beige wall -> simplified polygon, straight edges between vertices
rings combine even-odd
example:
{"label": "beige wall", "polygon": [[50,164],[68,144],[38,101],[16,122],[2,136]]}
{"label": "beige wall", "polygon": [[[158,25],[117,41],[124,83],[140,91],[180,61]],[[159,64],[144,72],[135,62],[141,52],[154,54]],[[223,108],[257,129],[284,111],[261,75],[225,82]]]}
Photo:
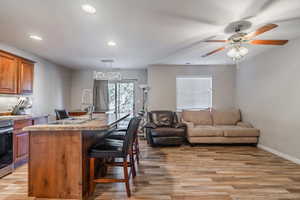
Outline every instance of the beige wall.
{"label": "beige wall", "polygon": [[[71,74],[71,70],[54,64],[44,59],[38,57],[34,55],[1,43],[0,44],[0,49],[14,54],[28,59],[36,61],[34,75],[34,92],[31,96],[33,99],[33,105],[32,112],[40,114],[54,114],[54,108],[69,108],[70,102]],[[0,95],[0,111],[4,111],[10,108],[16,103],[17,96],[7,95]]]}
{"label": "beige wall", "polygon": [[206,66],[190,66],[168,65],[155,65],[148,67],[148,83],[150,87],[149,100],[149,110],[159,110],[163,109],[170,110],[176,110],[176,76],[189,75],[198,76],[211,76],[213,79],[213,108],[228,108],[235,107],[235,75],[236,69],[234,65]]}
{"label": "beige wall", "polygon": [[[84,89],[93,89],[93,74],[94,70],[74,70],[72,74],[72,78],[71,101],[71,109],[74,110],[81,109],[82,91]],[[139,89],[138,85],[147,83],[147,71],[144,69],[135,69],[137,70],[131,69],[133,70],[120,70],[123,79],[133,79],[137,81],[136,84],[135,98],[136,106],[136,111],[138,112],[142,107],[142,96],[141,89]],[[101,71],[101,69],[97,69],[97,71]]]}
{"label": "beige wall", "polygon": [[237,104],[242,110],[244,119],[251,122],[261,130],[260,144],[280,152],[300,159],[300,149],[299,145],[300,137],[300,95],[299,91],[300,81],[300,60],[299,56],[300,46],[300,39],[290,41],[286,46],[280,47],[275,47],[269,51],[242,63],[237,73]]}

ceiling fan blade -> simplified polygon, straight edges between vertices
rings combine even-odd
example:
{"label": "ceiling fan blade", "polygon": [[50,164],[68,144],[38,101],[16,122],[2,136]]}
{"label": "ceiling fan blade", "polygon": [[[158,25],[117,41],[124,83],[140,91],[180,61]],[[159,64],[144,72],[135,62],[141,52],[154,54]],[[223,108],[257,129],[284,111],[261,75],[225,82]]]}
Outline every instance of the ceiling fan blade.
{"label": "ceiling fan blade", "polygon": [[252,40],[248,42],[250,43],[248,44],[259,45],[284,45],[289,41],[287,40]]}
{"label": "ceiling fan blade", "polygon": [[213,54],[223,50],[226,48],[224,47],[220,47],[222,48],[219,48],[206,54],[202,55],[202,57],[206,57]]}
{"label": "ceiling fan blade", "polygon": [[207,41],[203,41],[206,42],[228,42],[228,40],[205,40]]}
{"label": "ceiling fan blade", "polygon": [[266,25],[262,27],[261,27],[255,31],[252,32],[246,35],[245,38],[247,40],[249,40],[255,37],[256,37],[256,36],[271,30],[279,26],[276,24],[268,24]]}

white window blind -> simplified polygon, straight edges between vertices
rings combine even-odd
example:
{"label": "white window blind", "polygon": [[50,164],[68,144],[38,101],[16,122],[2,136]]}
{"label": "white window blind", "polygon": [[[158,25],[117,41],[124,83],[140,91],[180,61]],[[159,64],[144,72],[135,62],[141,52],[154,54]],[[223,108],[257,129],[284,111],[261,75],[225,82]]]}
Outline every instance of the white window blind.
{"label": "white window blind", "polygon": [[177,90],[176,94],[177,102],[177,110],[188,109],[201,109],[208,108],[212,107],[212,77],[177,77],[176,80],[176,86]]}

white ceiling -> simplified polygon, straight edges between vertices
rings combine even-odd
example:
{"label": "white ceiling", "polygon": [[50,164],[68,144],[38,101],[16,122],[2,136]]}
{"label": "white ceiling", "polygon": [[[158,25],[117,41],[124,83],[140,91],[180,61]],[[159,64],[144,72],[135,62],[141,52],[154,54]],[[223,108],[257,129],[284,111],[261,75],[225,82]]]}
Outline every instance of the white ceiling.
{"label": "white ceiling", "polygon": [[[223,52],[201,59],[201,55],[222,46],[222,44],[212,43],[208,44],[200,41],[211,36],[217,36],[213,39],[224,39],[228,37],[224,32],[224,28],[231,22],[246,18],[254,24],[249,31],[253,30],[267,23],[277,23],[279,27],[260,36],[259,38],[270,39],[292,39],[300,36],[300,0],[160,0],[25,0],[0,0],[0,41],[28,51],[61,65],[74,68],[93,68],[102,67],[101,58],[115,58],[114,68],[144,68],[150,64],[183,64],[188,62],[192,64],[227,64],[232,62]],[[272,48],[283,48],[268,46],[250,46],[249,57]],[[97,10],[96,15],[89,15],[81,10],[81,5],[87,2],[94,6]],[[28,34],[36,34],[42,36],[44,41],[34,41],[28,38]],[[118,43],[116,47],[108,47],[107,43],[110,39]]]}

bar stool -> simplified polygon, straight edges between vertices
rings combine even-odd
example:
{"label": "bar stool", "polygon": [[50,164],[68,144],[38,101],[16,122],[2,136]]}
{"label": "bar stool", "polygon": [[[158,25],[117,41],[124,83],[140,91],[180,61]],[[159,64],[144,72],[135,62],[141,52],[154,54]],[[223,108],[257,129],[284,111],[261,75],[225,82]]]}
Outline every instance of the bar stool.
{"label": "bar stool", "polygon": [[55,109],[56,119],[56,120],[60,120],[69,118],[69,116],[66,110],[65,109],[59,110],[60,109]]}
{"label": "bar stool", "polygon": [[[90,189],[89,191],[91,195],[94,191],[95,187],[95,183],[105,183],[124,182],[126,187],[127,196],[130,197],[131,194],[130,189],[129,181],[131,174],[135,172],[134,165],[132,148],[133,144],[135,135],[138,129],[139,125],[141,119],[139,117],[135,117],[130,120],[124,139],[121,143],[115,140],[105,139],[101,142],[90,149],[89,157],[90,163]],[[95,178],[95,159],[100,159],[113,160],[107,163],[109,165],[123,167],[124,179],[102,178]],[[117,158],[121,158],[124,160],[121,162],[116,162],[115,159]],[[132,168],[128,173],[128,167]],[[128,163],[128,156],[130,157],[130,161]]]}
{"label": "bar stool", "polygon": [[[114,140],[119,140],[123,141],[125,138],[126,130],[128,129],[119,129],[111,133],[107,136],[106,137],[106,138]],[[137,156],[136,157],[137,164],[139,164],[139,160],[140,152],[139,146],[138,131],[136,131],[136,133],[133,145],[133,155]]]}

